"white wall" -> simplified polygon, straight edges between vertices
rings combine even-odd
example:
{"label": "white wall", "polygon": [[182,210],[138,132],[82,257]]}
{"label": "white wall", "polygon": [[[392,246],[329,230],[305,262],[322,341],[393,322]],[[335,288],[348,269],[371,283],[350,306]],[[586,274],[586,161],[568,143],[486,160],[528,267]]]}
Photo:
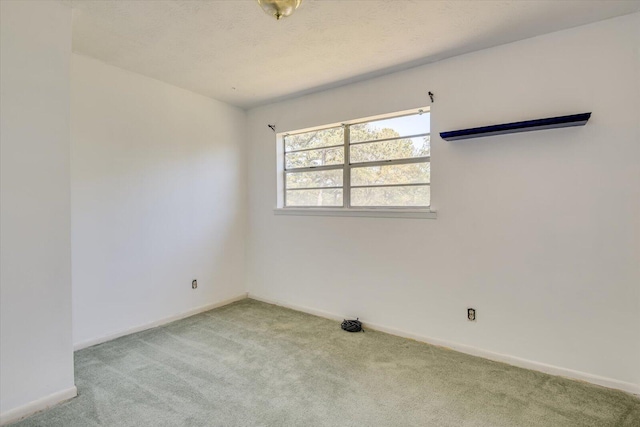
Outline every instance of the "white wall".
{"label": "white wall", "polygon": [[[449,343],[476,353],[509,355],[506,360],[528,359],[524,366],[555,366],[559,372],[640,393],[640,59],[640,14],[635,14],[453,58],[384,77],[250,110],[248,115],[250,214],[247,281],[250,294],[264,299],[341,316],[358,316],[366,321],[410,335]],[[430,89],[437,100],[432,106],[432,207],[439,212],[436,220],[276,216],[275,137],[266,124],[275,124],[280,132],[424,106]],[[590,111],[594,114],[586,127],[535,132],[448,143],[438,137],[440,131]],[[477,323],[466,321],[467,306],[477,308]]]}
{"label": "white wall", "polygon": [[[209,98],[81,56],[73,54],[71,73],[71,104],[73,300],[73,337],[77,348],[241,295],[244,291],[244,244],[246,223],[245,112]],[[198,290],[191,290],[191,280],[198,278]]]}
{"label": "white wall", "polygon": [[56,2],[39,1],[21,2],[2,0],[0,4],[1,28],[0,40],[1,112],[0,137],[1,145],[0,303],[0,423],[19,417],[32,410],[75,395],[71,325],[71,281],[69,127],[69,66],[71,51],[71,10]]}

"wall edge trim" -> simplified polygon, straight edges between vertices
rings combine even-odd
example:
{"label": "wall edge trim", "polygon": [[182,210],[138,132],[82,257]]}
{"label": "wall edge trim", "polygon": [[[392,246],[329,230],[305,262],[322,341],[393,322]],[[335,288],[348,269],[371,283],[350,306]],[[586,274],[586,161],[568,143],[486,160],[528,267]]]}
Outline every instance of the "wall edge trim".
{"label": "wall edge trim", "polygon": [[[640,385],[584,372],[561,367],[505,354],[495,352],[463,344],[420,335],[384,326],[379,324],[362,321],[364,327],[397,336],[441,347],[490,360],[505,363],[517,367],[528,369],[566,378],[622,391],[640,396]],[[262,302],[279,306],[333,320],[340,321],[348,317],[329,312],[265,297],[249,292],[248,298]]]}
{"label": "wall edge trim", "polygon": [[74,386],[55,392],[41,398],[32,401],[26,404],[4,412],[0,414],[0,426],[4,426],[8,424],[13,423],[36,413],[47,409],[53,406],[73,398],[77,396],[77,388],[74,384]]}
{"label": "wall edge trim", "polygon": [[207,311],[227,305],[247,298],[248,294],[244,292],[227,299],[197,307],[171,316],[166,317],[150,322],[135,326],[95,338],[79,342],[74,344],[74,351],[80,350],[128,335],[157,327],[179,320]]}

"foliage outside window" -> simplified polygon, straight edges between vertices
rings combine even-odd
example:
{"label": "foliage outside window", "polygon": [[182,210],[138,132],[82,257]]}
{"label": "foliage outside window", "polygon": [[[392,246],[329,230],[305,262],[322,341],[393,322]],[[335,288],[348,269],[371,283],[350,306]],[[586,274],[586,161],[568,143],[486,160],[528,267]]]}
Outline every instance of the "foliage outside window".
{"label": "foliage outside window", "polygon": [[430,204],[430,113],[420,111],[414,113],[356,122],[307,132],[285,134],[283,139],[284,147],[284,207],[381,208],[428,208]]}

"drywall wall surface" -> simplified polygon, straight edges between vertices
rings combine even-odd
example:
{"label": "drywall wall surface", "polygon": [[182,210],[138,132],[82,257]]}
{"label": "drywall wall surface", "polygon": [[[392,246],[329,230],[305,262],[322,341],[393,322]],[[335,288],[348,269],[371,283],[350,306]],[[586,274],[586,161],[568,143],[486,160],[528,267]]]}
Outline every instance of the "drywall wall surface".
{"label": "drywall wall surface", "polygon": [[[240,295],[244,290],[244,246],[246,223],[245,112],[209,98],[75,54],[72,58],[71,83],[72,224],[74,344],[80,346],[129,331]],[[192,290],[192,279],[198,279],[198,289]]]}
{"label": "drywall wall surface", "polygon": [[[354,317],[398,331],[584,373],[623,383],[622,389],[640,386],[640,116],[640,14],[634,14],[469,54],[363,82],[250,110],[248,114],[249,150],[249,201],[248,292],[258,297],[316,311]],[[431,105],[432,152],[432,206],[438,213],[438,219],[369,218],[273,215],[276,199],[276,137],[266,124],[273,124],[282,132],[419,107]],[[442,131],[577,113],[594,112],[586,127],[541,131],[447,143],[438,136]],[[477,322],[466,320],[467,306],[477,308]],[[435,103],[430,102],[427,91],[435,93]]]}
{"label": "drywall wall surface", "polygon": [[33,403],[64,391],[74,390],[73,357],[71,326],[71,271],[69,145],[69,66],[71,51],[71,10],[57,2],[39,1],[1,1],[0,122],[1,191],[0,236],[0,422],[5,422]]}

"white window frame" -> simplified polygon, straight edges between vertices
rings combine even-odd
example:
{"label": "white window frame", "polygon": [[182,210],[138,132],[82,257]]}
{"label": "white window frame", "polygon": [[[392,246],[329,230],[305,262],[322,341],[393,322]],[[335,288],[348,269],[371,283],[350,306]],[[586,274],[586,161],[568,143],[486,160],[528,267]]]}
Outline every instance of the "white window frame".
{"label": "white window frame", "polygon": [[[276,135],[277,151],[277,205],[273,212],[277,215],[329,216],[391,217],[436,219],[436,212],[429,207],[352,207],[350,199],[351,195],[351,188],[363,188],[382,187],[382,185],[352,186],[350,177],[352,168],[391,165],[424,163],[431,162],[431,156],[406,159],[386,160],[351,164],[349,159],[350,153],[350,145],[357,145],[367,143],[426,136],[431,133],[425,133],[414,135],[408,135],[392,138],[351,143],[349,134],[350,126],[362,123],[430,112],[429,107],[419,108],[364,118],[339,123],[320,126],[288,132],[281,132]],[[343,144],[327,147],[320,147],[294,151],[303,151],[328,148],[344,147],[344,163],[333,165],[312,166],[287,170],[285,166],[285,136],[332,128],[341,126],[344,128],[344,140]],[[343,207],[307,206],[286,206],[286,172],[306,172],[343,169],[343,184],[341,188],[343,192]],[[384,185],[384,187],[392,186],[430,186],[430,182],[426,184],[406,184]]]}

